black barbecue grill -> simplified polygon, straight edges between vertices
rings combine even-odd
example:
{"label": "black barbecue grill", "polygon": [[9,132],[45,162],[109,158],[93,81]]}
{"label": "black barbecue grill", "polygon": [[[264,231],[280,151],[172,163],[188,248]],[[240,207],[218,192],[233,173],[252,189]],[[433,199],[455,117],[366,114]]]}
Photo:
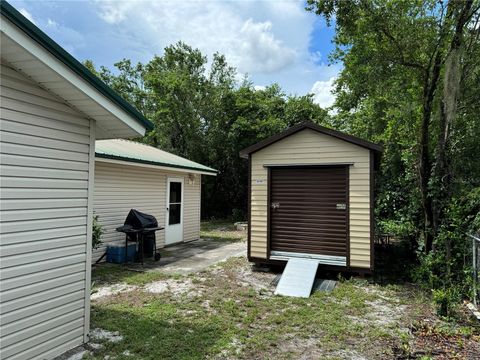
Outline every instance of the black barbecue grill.
{"label": "black barbecue grill", "polygon": [[153,240],[153,249],[155,261],[159,261],[161,256],[156,247],[156,239],[155,232],[164,229],[164,227],[159,227],[156,218],[153,216],[134,209],[131,209],[125,221],[123,226],[116,228],[116,231],[126,233],[125,242],[125,262],[127,262],[127,253],[128,241],[135,241],[138,246],[138,252],[140,255],[140,260],[143,266],[144,254],[144,244],[145,240]]}

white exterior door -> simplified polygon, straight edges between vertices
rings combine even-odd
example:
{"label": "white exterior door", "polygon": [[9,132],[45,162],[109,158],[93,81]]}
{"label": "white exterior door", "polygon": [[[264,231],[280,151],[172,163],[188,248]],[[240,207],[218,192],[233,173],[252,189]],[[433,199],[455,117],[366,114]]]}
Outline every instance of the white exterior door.
{"label": "white exterior door", "polygon": [[183,178],[167,178],[167,190],[166,199],[167,199],[166,208],[165,242],[166,245],[183,241],[183,214],[184,182]]}

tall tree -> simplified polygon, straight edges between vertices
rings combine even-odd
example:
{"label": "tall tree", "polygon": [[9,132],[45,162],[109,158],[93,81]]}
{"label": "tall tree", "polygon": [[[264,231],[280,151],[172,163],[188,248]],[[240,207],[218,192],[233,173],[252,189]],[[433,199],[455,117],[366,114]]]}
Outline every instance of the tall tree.
{"label": "tall tree", "polygon": [[236,70],[228,64],[224,56],[220,54],[214,54],[210,62],[199,50],[180,42],[165,48],[163,56],[155,56],[149,63],[133,65],[125,59],[115,64],[116,72],[100,66],[98,70],[90,60],[85,63],[88,67],[129,101],[133,103],[154,123],[155,129],[139,140],[162,149],[210,166],[219,171],[217,178],[205,177],[202,189],[202,216],[207,217],[245,216],[247,205],[247,163],[238,156],[240,150],[296,123],[308,120],[324,124],[328,119],[328,113],[314,102],[312,96],[286,96],[278,84],[274,84],[262,90],[256,90],[248,78],[238,84]]}
{"label": "tall tree", "polygon": [[[334,41],[337,45],[331,59],[343,62],[345,66],[337,82],[338,105],[341,113],[339,119],[352,120],[357,123],[373,122],[376,133],[367,135],[381,137],[387,134],[381,131],[405,121],[399,113],[388,119],[394,107],[409,109],[404,115],[413,121],[417,137],[414,143],[417,155],[418,180],[422,211],[424,244],[427,252],[432,249],[433,240],[439,229],[442,210],[445,203],[442,199],[448,195],[448,153],[449,126],[457,115],[457,105],[462,68],[463,45],[471,30],[472,22],[478,12],[478,1],[459,1],[411,0],[407,1],[361,0],[350,1],[334,0],[308,0],[307,8],[330,21],[335,18],[336,33]],[[369,119],[363,116],[367,107],[372,113],[380,116],[376,119]],[[361,125],[365,128],[372,125]]]}

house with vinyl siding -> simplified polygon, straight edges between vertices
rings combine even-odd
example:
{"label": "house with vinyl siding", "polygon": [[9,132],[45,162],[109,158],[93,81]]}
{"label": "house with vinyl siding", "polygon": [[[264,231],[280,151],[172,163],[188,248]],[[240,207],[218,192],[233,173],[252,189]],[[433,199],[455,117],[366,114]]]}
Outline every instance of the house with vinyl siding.
{"label": "house with vinyl siding", "polygon": [[102,139],[140,137],[153,125],[51,39],[6,2],[2,0],[1,6],[0,173],[0,358],[5,360],[22,359],[50,359],[87,341],[89,337],[90,313],[91,240],[94,200],[95,141]]}
{"label": "house with vinyl siding", "polygon": [[93,251],[93,261],[99,259],[104,253],[108,245],[125,243],[125,235],[114,230],[123,224],[129,211],[133,208],[156,217],[159,225],[166,229],[156,232],[157,248],[161,248],[168,245],[199,239],[200,235],[201,181],[203,176],[216,176],[216,170],[184,158],[141,143],[120,139],[96,141],[94,211],[103,230],[101,246]]}

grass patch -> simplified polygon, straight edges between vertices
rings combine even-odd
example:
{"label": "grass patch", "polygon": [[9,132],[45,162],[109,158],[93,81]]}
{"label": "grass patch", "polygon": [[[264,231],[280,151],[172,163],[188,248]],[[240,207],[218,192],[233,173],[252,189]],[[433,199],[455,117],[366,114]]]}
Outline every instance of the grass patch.
{"label": "grass patch", "polygon": [[120,264],[101,263],[101,264],[96,265],[92,272],[92,280],[96,287],[104,286],[113,284],[124,283],[131,285],[143,285],[155,281],[167,278],[166,274],[156,271],[133,270],[124,265]]}
{"label": "grass patch", "polygon": [[227,220],[214,220],[210,221],[201,222],[201,238],[216,241],[225,242],[229,242],[246,241],[246,231],[237,231],[233,223]]}
{"label": "grass patch", "polygon": [[216,220],[202,221],[201,224],[201,230],[204,231],[212,231],[222,229],[226,231],[234,231],[235,229],[234,223],[227,219],[214,219]]}
{"label": "grass patch", "polygon": [[[106,355],[116,359],[271,359],[295,359],[303,357],[326,359],[364,358],[373,359],[410,358],[434,358],[436,352],[443,351],[447,358],[469,358],[470,354],[480,354],[479,337],[480,329],[467,323],[460,325],[447,323],[437,317],[431,303],[431,295],[406,282],[393,283],[385,281],[380,284],[353,278],[346,280],[342,278],[331,293],[316,292],[308,299],[273,296],[275,273],[253,272],[245,257],[237,257],[194,274],[186,275],[167,275],[157,271],[139,272],[120,265],[105,264],[96,267],[92,275],[97,287],[118,283],[124,283],[137,286],[127,291],[92,301],[91,327],[120,332],[124,339],[117,343],[98,341],[103,346],[87,356],[93,359],[104,359]],[[202,237],[223,241],[245,241],[246,232],[236,231],[231,223],[224,221],[202,223]],[[157,293],[146,291],[156,281]]]}
{"label": "grass patch", "polygon": [[[394,346],[400,347],[409,337],[400,331],[398,322],[376,322],[371,304],[384,298],[382,305],[394,308],[402,303],[394,297],[401,288],[371,286],[364,281],[344,280],[330,293],[317,292],[307,299],[272,296],[273,287],[269,285],[275,274],[270,273],[252,273],[245,258],[231,258],[227,262],[197,274],[175,277],[176,282],[190,283],[192,288],[182,293],[176,293],[172,290],[157,294],[146,292],[141,288],[93,302],[92,309],[92,326],[112,331],[118,331],[125,339],[118,343],[103,342],[103,349],[95,351],[91,358],[100,359],[107,355],[115,356],[120,359],[129,357],[122,354],[126,351],[136,358],[149,359],[173,359],[232,358],[240,359],[265,358],[292,359],[307,351],[317,358],[345,358],[358,351],[370,359],[392,358]],[[141,285],[149,281],[144,274],[133,273],[119,267],[113,276],[128,283]],[[94,273],[94,278],[104,279],[108,269],[102,269],[101,274]],[[154,280],[171,281],[172,277],[164,275]],[[400,318],[400,312],[393,315]]]}
{"label": "grass patch", "polygon": [[144,359],[200,359],[213,348],[218,341],[218,335],[222,331],[214,319],[207,322],[196,319],[176,316],[177,307],[173,304],[155,300],[143,306],[131,306],[127,303],[121,303],[105,307],[93,307],[92,316],[95,320],[95,324],[99,324],[106,329],[120,329],[125,340],[118,343],[103,342],[104,348],[95,354],[95,358],[102,358],[106,355],[114,355],[118,358],[122,359],[126,351],[134,356],[140,357]]}

